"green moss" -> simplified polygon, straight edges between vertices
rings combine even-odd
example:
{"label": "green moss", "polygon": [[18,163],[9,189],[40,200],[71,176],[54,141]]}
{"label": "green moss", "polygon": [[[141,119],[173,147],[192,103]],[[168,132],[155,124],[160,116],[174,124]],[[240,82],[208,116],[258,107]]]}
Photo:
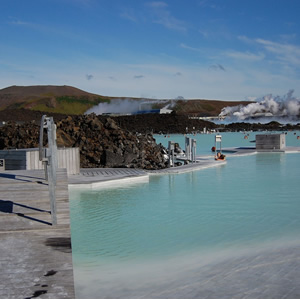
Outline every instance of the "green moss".
{"label": "green moss", "polygon": [[99,103],[106,102],[110,103],[110,99],[106,98],[97,97],[95,98],[81,97],[67,96],[59,96],[61,97],[56,97],[56,107],[49,107],[45,101],[38,101],[32,108],[32,110],[50,112],[54,113],[71,114],[80,115],[78,114],[83,114],[90,108],[99,104]]}

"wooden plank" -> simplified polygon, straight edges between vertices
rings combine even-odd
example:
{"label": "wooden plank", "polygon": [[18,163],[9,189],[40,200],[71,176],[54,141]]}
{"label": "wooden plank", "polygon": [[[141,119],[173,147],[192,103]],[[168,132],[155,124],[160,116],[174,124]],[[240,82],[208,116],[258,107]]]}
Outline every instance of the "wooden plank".
{"label": "wooden plank", "polygon": [[32,297],[45,298],[75,298],[73,273],[71,243],[68,189],[68,177],[65,169],[58,169],[57,196],[57,217],[58,225],[52,227],[51,220],[48,186],[44,179],[44,170],[5,171],[0,173],[0,270],[0,298],[28,298]]}

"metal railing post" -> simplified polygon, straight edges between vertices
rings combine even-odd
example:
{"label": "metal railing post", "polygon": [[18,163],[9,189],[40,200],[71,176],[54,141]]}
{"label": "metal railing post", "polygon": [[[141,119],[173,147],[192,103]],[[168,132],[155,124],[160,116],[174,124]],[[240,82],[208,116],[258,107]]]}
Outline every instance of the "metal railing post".
{"label": "metal railing post", "polygon": [[[169,141],[168,144],[168,153],[169,159],[168,166],[170,167],[172,166],[173,168],[174,164],[174,143],[173,141]],[[171,163],[172,160],[172,165]]]}
{"label": "metal railing post", "polygon": [[191,158],[193,163],[196,162],[196,139],[192,139],[191,141],[192,147],[192,158]]}
{"label": "metal railing post", "polygon": [[[45,178],[48,182],[49,195],[52,221],[52,225],[57,225],[56,206],[56,186],[57,178],[56,174],[57,168],[57,155],[56,132],[56,125],[54,124],[53,117],[48,117],[45,115],[43,115],[41,121],[40,133],[39,150],[39,160],[43,163],[45,170]],[[43,136],[45,127],[47,129],[48,141],[48,148],[43,149]]]}

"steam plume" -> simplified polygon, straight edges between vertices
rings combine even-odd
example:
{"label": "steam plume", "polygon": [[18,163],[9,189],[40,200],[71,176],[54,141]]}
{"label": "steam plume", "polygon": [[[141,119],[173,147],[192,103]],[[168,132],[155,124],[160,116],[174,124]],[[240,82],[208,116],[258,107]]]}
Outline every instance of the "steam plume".
{"label": "steam plume", "polygon": [[111,113],[120,114],[130,114],[135,112],[139,110],[139,102],[131,99],[114,99],[116,100],[111,100],[110,103],[101,103],[96,106],[93,107],[87,111],[86,110],[86,114],[94,113],[98,115],[101,114]]}
{"label": "steam plume", "polygon": [[153,105],[156,104],[164,105],[164,108],[170,108],[173,104],[173,102],[168,100],[155,100],[145,99],[141,101],[132,99],[113,99],[108,103],[101,103],[87,110],[85,114],[95,113],[96,115],[103,114],[111,113],[114,114],[131,114],[141,110],[148,110],[152,109]]}
{"label": "steam plume", "polygon": [[277,96],[275,97],[271,94],[265,96],[256,102],[249,104],[245,106],[240,105],[232,107],[227,107],[223,108],[219,116],[222,117],[228,117],[234,120],[242,120],[254,118],[272,117],[275,119],[288,119],[292,120],[300,117],[300,99],[293,97],[294,90],[290,90],[285,96],[281,97]]}

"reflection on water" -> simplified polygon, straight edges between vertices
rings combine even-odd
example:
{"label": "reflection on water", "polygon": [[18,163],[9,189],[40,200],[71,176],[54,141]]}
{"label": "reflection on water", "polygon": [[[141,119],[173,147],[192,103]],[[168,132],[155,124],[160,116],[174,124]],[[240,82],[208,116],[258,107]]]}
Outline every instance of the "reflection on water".
{"label": "reflection on water", "polygon": [[[101,297],[101,290],[104,297],[150,297],[152,292],[178,289],[183,283],[190,284],[192,279],[188,274],[199,273],[199,266],[206,266],[207,262],[215,263],[218,259],[247,254],[262,250],[262,245],[269,243],[279,247],[284,243],[299,242],[300,224],[300,205],[299,201],[300,187],[298,183],[300,172],[300,154],[264,153],[245,157],[228,157],[227,164],[217,168],[213,168],[176,175],[151,176],[149,183],[122,186],[114,188],[94,190],[70,190],[71,224],[75,281],[77,297]],[[157,297],[164,295],[157,293]]]}
{"label": "reflection on water", "polygon": [[[112,263],[108,266],[95,268],[91,265],[86,267],[75,268],[76,298],[162,298],[182,298],[186,299],[193,298],[219,298],[271,298],[275,299],[282,298],[298,298],[300,287],[298,283],[300,272],[300,263],[299,259],[300,241],[294,241],[290,239],[279,239],[279,240],[249,247],[242,247],[203,253],[196,252],[186,255],[182,254],[162,259]],[[285,296],[289,291],[289,297]]]}

